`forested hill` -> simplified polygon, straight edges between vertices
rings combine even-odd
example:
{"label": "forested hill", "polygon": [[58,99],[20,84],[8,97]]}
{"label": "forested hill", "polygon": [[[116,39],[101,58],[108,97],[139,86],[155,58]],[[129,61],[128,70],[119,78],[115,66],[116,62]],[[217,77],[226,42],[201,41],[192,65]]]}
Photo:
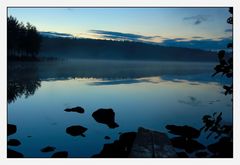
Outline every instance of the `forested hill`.
{"label": "forested hill", "polygon": [[94,59],[110,59],[133,60],[157,60],[191,61],[216,61],[216,52],[205,51],[203,50],[186,48],[174,47],[169,47],[145,43],[125,41],[96,40],[94,39],[84,39],[62,38],[57,38],[43,37],[40,52],[40,56],[54,57],[61,58],[71,58]]}

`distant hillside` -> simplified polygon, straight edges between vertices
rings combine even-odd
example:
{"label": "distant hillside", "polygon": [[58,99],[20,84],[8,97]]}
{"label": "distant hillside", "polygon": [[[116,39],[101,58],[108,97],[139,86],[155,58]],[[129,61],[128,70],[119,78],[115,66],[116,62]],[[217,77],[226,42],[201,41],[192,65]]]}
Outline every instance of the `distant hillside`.
{"label": "distant hillside", "polygon": [[216,52],[212,52],[196,49],[185,48],[175,47],[169,47],[138,42],[122,41],[99,40],[89,39],[60,38],[55,38],[43,37],[42,44],[40,52],[40,56],[54,57],[63,58],[71,58],[94,59],[106,59],[137,60],[156,60],[193,61],[217,61]]}

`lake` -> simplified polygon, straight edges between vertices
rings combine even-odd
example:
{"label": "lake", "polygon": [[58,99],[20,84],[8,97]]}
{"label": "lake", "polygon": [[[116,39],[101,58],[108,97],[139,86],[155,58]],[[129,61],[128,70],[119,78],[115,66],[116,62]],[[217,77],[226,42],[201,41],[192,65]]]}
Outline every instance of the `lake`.
{"label": "lake", "polygon": [[[120,134],[125,132],[136,131],[140,127],[142,127],[166,133],[169,137],[173,137],[165,127],[169,124],[182,125],[189,125],[195,128],[199,129],[203,126],[202,117],[205,115],[211,115],[215,112],[222,113],[223,122],[232,124],[232,96],[228,95],[224,95],[223,85],[232,81],[220,76],[210,77],[214,72],[215,63],[182,62],[130,61],[114,61],[100,60],[96,61],[88,60],[70,60],[63,61],[8,63],[8,123],[16,125],[17,129],[16,133],[8,136],[8,139],[18,139],[22,144],[18,146],[9,146],[10,149],[20,152],[26,157],[51,157],[53,152],[41,152],[41,149],[47,146],[52,146],[56,148],[54,152],[61,151],[68,151],[68,157],[90,157],[98,153],[102,150],[104,143],[111,143],[118,139]],[[106,125],[98,122],[92,117],[92,113],[101,108],[112,108],[115,113],[115,120],[119,127],[114,128],[110,128]],[[73,125],[81,125],[88,129],[84,134],[86,136],[72,136],[66,133],[66,128]],[[206,139],[207,134],[202,134],[198,139],[202,144],[207,145],[217,141],[213,137]],[[85,113],[65,112],[65,108],[72,108],[78,106],[84,108]],[[103,139],[108,135],[111,139]]]}

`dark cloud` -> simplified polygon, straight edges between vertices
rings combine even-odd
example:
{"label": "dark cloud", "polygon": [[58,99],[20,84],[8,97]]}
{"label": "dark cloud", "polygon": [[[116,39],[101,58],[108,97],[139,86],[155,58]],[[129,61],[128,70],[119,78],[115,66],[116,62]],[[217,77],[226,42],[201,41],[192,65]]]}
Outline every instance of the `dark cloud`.
{"label": "dark cloud", "polygon": [[194,36],[191,38],[196,39],[202,39],[204,37],[198,36]]}
{"label": "dark cloud", "polygon": [[175,38],[175,40],[179,41],[184,40],[186,40],[186,38]]}
{"label": "dark cloud", "polygon": [[196,98],[192,96],[189,96],[187,100],[178,100],[179,103],[186,104],[192,106],[202,106],[202,102]]}
{"label": "dark cloud", "polygon": [[225,29],[225,32],[232,32],[234,30],[232,29]]}
{"label": "dark cloud", "polygon": [[43,36],[52,37],[65,37],[70,38],[75,37],[71,34],[65,33],[51,32],[41,32],[39,33]]}
{"label": "dark cloud", "polygon": [[190,20],[191,22],[191,19],[194,23],[194,25],[198,25],[205,21],[207,21],[209,17],[209,15],[195,15],[197,16],[185,17],[184,16],[183,20]]}
{"label": "dark cloud", "polygon": [[89,85],[97,86],[106,85],[115,85],[128,84],[132,84],[146,82],[151,82],[147,80],[133,79],[126,79],[124,80],[114,80],[102,81],[90,83]]}
{"label": "dark cloud", "polygon": [[115,32],[111,31],[99,30],[90,30],[91,33],[93,33],[101,35],[102,38],[109,39],[122,40],[139,41],[146,40],[150,40],[154,38],[160,37],[162,36],[145,36],[136,34],[128,33]]}
{"label": "dark cloud", "polygon": [[212,50],[214,51],[222,49],[226,49],[226,45],[231,42],[232,42],[232,39],[230,38],[220,38],[219,40],[207,39],[195,40],[195,39],[187,41],[180,41],[176,39],[167,39],[162,42],[161,45],[168,46],[181,47],[192,48],[208,50]]}

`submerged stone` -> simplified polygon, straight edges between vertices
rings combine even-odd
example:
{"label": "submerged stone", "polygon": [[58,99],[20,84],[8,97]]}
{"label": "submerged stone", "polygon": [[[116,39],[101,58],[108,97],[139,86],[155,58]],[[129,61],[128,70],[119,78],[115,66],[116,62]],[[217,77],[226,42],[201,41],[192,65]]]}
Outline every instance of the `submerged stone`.
{"label": "submerged stone", "polygon": [[56,148],[51,146],[47,146],[47,147],[41,149],[41,152],[51,152],[55,150]]}
{"label": "submerged stone", "polygon": [[16,125],[11,124],[7,124],[7,136],[11,135],[15,133],[16,133],[17,129]]}
{"label": "submerged stone", "polygon": [[80,113],[84,113],[84,109],[83,108],[78,106],[79,107],[69,108],[68,108],[63,111],[70,112],[75,112]]}
{"label": "submerged stone", "polygon": [[111,109],[101,109],[103,108],[99,109],[94,112],[93,112],[92,116],[96,121],[100,123],[105,124],[110,128],[115,128],[120,126],[115,122],[115,114],[113,110]]}
{"label": "submerged stone", "polygon": [[60,151],[62,152],[57,152],[52,155],[51,157],[54,158],[67,158],[68,156],[68,152],[66,151]]}
{"label": "submerged stone", "polygon": [[12,150],[8,148],[7,151],[7,157],[10,158],[23,158],[24,156],[22,153]]}
{"label": "submerged stone", "polygon": [[17,146],[21,145],[21,142],[19,140],[15,139],[10,139],[9,141],[8,139],[7,145],[12,146]]}
{"label": "submerged stone", "polygon": [[74,136],[80,136],[78,135],[85,137],[85,135],[83,133],[88,129],[84,127],[79,125],[73,125],[75,126],[71,126],[66,129],[66,132],[71,135]]}

